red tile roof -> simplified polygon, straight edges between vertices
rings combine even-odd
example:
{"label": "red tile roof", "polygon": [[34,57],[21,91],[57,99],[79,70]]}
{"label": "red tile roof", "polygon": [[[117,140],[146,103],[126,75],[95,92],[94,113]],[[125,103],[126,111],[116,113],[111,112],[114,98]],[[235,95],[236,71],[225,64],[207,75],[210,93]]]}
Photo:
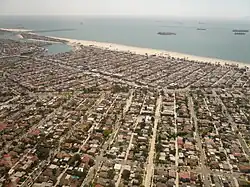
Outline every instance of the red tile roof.
{"label": "red tile roof", "polygon": [[185,179],[190,179],[190,173],[188,172],[181,172],[179,175],[180,178]]}
{"label": "red tile roof", "polygon": [[183,145],[184,144],[183,139],[184,138],[178,137],[177,141],[178,145]]}
{"label": "red tile roof", "polygon": [[4,154],[4,158],[8,158],[11,157],[9,154]]}
{"label": "red tile roof", "polygon": [[84,155],[82,158],[82,162],[87,163],[89,163],[90,159],[91,158],[87,155]]}
{"label": "red tile roof", "polygon": [[96,184],[95,187],[105,187],[99,184]]}
{"label": "red tile roof", "polygon": [[232,154],[236,157],[239,157],[243,154],[239,153],[236,152]]}
{"label": "red tile roof", "polygon": [[40,134],[40,130],[36,129],[34,130],[33,130],[29,133],[32,135],[39,135]]}
{"label": "red tile roof", "polygon": [[0,131],[1,131],[7,128],[7,124],[0,123]]}

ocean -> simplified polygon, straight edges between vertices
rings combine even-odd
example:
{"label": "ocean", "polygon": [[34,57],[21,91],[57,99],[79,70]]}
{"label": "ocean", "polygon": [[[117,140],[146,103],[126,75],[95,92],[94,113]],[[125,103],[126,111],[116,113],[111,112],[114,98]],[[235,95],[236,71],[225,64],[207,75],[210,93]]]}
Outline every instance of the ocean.
{"label": "ocean", "polygon": [[[199,56],[244,62],[250,64],[250,32],[245,35],[236,35],[231,31],[234,29],[245,29],[250,30],[250,21],[244,20],[231,21],[227,20],[214,20],[178,18],[158,18],[154,17],[148,18],[117,17],[119,18],[109,17],[63,16],[0,16],[0,27],[7,28],[14,28],[21,27],[38,31],[45,30],[74,29],[66,31],[38,32],[39,34],[51,36],[63,37],[73,39],[90,40],[94,41],[114,43],[132,46],[158,49],[183,53]],[[159,32],[173,32],[177,35],[166,36],[156,34]],[[197,30],[197,28],[203,28],[207,30]]]}

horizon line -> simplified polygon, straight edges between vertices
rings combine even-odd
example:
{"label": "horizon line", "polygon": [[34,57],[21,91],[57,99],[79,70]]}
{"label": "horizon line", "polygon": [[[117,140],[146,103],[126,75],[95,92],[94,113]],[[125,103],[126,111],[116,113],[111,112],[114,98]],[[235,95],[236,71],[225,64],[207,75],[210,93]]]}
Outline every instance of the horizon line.
{"label": "horizon line", "polygon": [[0,12],[0,16],[78,16],[95,17],[156,17],[163,18],[161,17],[172,18],[203,18],[208,19],[206,18],[213,19],[241,19],[250,20],[250,16],[231,17],[215,16],[199,16],[195,15],[191,16],[190,15],[188,16],[170,15],[143,15],[125,14],[7,14],[3,13],[2,15]]}

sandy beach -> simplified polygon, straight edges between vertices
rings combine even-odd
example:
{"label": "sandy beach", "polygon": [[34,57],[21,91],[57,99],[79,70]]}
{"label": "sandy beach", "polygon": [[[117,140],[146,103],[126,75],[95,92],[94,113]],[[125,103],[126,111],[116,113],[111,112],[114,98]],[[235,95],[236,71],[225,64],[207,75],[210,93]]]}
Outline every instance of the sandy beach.
{"label": "sandy beach", "polygon": [[[72,46],[74,50],[79,50],[81,45],[86,46],[93,46],[98,48],[111,50],[114,51],[121,51],[134,53],[142,55],[148,54],[149,55],[154,55],[168,57],[180,58],[184,58],[191,61],[197,61],[207,63],[211,63],[216,64],[220,63],[222,65],[227,65],[225,64],[232,65],[237,65],[240,67],[250,67],[250,64],[245,63],[243,62],[226,60],[214,58],[204,57],[192,55],[181,53],[163,50],[154,49],[137,47],[132,46],[120,45],[122,44],[109,43],[93,41],[79,40],[75,39],[71,39],[58,37],[48,36],[49,37],[56,39],[64,40],[68,42],[68,45]],[[32,34],[36,34],[31,32],[33,31],[32,30],[22,29],[10,29],[0,28],[0,30],[14,32],[28,32]]]}
{"label": "sandy beach", "polygon": [[207,63],[211,63],[216,64],[220,63],[222,65],[227,65],[225,64],[233,65],[237,65],[240,67],[250,67],[250,64],[247,64],[243,62],[234,61],[219,59],[215,58],[203,57],[192,55],[182,53],[174,52],[163,50],[152,49],[148,48],[144,48],[129,46],[111,43],[100,42],[92,41],[80,40],[64,38],[49,36],[52,38],[64,40],[68,41],[68,44],[76,48],[80,48],[80,45],[87,46],[93,46],[98,48],[111,50],[114,51],[119,51],[130,52],[142,55],[148,54],[149,55],[154,55],[167,57],[182,58],[193,61],[197,61]]}

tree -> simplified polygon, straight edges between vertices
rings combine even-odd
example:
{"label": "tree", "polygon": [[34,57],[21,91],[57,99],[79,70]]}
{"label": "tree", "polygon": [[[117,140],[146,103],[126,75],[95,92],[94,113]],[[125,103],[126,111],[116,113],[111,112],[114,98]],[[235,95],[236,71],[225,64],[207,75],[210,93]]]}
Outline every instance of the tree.
{"label": "tree", "polygon": [[108,187],[115,187],[115,185],[114,181],[109,181],[109,183]]}
{"label": "tree", "polygon": [[81,157],[80,154],[76,154],[72,157],[71,158],[68,163],[71,167],[72,166],[77,162],[80,162],[81,161]]}
{"label": "tree", "polygon": [[104,130],[103,133],[104,137],[106,138],[113,132],[110,130]]}
{"label": "tree", "polygon": [[12,143],[13,147],[14,146],[18,145],[18,142],[14,141]]}
{"label": "tree", "polygon": [[145,151],[142,152],[142,156],[147,157],[148,155],[148,151],[143,150]]}
{"label": "tree", "polygon": [[160,95],[164,96],[164,91],[162,89],[160,92]]}
{"label": "tree", "polygon": [[161,151],[162,147],[161,143],[157,143],[156,146],[156,150],[157,152]]}
{"label": "tree", "polygon": [[92,167],[95,163],[93,159],[90,159],[88,164],[89,164],[90,167]]}
{"label": "tree", "polygon": [[123,147],[121,147],[123,146],[119,147],[119,152],[123,152]]}
{"label": "tree", "polygon": [[87,174],[85,170],[81,171],[83,172],[75,170],[74,170],[73,174],[76,176],[85,178]]}
{"label": "tree", "polygon": [[52,169],[52,173],[55,177],[56,176],[57,170],[58,169],[54,168]]}
{"label": "tree", "polygon": [[37,101],[35,105],[38,109],[39,108],[42,106],[42,102],[41,101]]}
{"label": "tree", "polygon": [[130,175],[130,171],[128,170],[123,170],[122,176],[124,178],[122,179],[129,180]]}
{"label": "tree", "polygon": [[39,159],[44,160],[48,158],[49,156],[50,151],[49,148],[41,147],[39,147],[36,152],[37,155]]}
{"label": "tree", "polygon": [[108,170],[107,174],[108,172],[108,177],[109,179],[113,179],[115,175],[115,170],[113,169],[112,169]]}

